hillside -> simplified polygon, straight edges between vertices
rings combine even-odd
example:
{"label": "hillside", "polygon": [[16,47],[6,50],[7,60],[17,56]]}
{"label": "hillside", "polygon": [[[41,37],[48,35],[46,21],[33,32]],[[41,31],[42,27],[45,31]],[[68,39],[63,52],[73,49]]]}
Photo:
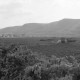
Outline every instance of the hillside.
{"label": "hillside", "polygon": [[80,35],[80,19],[62,19],[62,20],[54,22],[48,23],[28,23],[21,26],[8,27],[0,30],[1,37],[2,35],[4,37],[6,34],[8,37],[16,35],[19,36],[23,36],[24,34],[24,38],[26,36],[39,36],[37,37],[42,36],[40,37],[44,36],[48,36],[51,37],[49,36],[57,37],[61,36],[62,37],[66,36],[70,37],[68,36],[73,37],[80,37],[79,33]]}

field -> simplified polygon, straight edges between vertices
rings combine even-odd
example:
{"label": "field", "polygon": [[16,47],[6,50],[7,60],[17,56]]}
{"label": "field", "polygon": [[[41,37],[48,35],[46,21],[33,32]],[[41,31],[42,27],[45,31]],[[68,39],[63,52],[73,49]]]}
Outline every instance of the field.
{"label": "field", "polygon": [[77,39],[76,37],[77,42],[71,43],[63,43],[65,44],[59,43],[61,44],[52,43],[49,41],[39,41],[42,39],[51,39],[49,38],[38,38],[34,37],[36,38],[1,38],[0,41],[1,46],[2,44],[6,45],[13,44],[11,43],[15,44],[19,44],[28,45],[26,46],[34,52],[36,52],[44,54],[48,56],[54,55],[58,57],[68,56],[72,55],[76,56],[79,55],[80,51],[80,39]]}
{"label": "field", "polygon": [[[58,43],[58,44],[51,41],[50,41],[52,38],[1,38],[0,41],[0,80],[80,80],[80,39],[76,38],[76,42],[66,43]],[[52,39],[56,41],[59,38],[56,38]],[[46,41],[46,39],[50,40],[48,41]]]}

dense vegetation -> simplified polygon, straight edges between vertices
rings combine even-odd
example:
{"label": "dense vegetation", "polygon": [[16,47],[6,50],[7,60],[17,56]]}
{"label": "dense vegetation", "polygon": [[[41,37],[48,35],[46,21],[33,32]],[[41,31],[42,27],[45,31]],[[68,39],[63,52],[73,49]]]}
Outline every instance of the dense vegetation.
{"label": "dense vegetation", "polygon": [[[44,55],[40,53],[38,54],[37,52],[33,52],[29,49],[28,48],[26,45],[18,44],[14,44],[6,45],[6,46],[2,44],[0,47],[0,80],[80,80],[80,64],[78,60],[77,61],[76,57],[72,56],[61,57],[59,58],[53,55],[49,56]],[[79,60],[79,57],[78,58]]]}

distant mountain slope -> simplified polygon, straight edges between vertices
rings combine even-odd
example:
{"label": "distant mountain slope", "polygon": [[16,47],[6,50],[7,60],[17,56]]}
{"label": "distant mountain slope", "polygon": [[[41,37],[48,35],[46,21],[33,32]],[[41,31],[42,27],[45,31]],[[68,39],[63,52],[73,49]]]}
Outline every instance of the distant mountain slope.
{"label": "distant mountain slope", "polygon": [[0,29],[0,34],[12,34],[10,35],[16,34],[20,34],[18,35],[23,34],[25,34],[25,36],[55,36],[53,37],[59,36],[63,36],[61,37],[65,36],[78,37],[80,37],[80,19],[62,19],[62,20],[54,22],[48,23],[44,24],[46,23],[31,23],[25,24],[21,26],[8,27],[3,29]]}

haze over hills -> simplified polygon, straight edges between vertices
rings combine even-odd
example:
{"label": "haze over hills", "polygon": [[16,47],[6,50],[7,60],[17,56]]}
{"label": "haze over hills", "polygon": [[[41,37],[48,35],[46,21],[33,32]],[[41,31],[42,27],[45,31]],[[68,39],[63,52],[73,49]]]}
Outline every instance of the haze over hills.
{"label": "haze over hills", "polygon": [[28,23],[21,26],[8,27],[3,29],[0,29],[0,33],[3,38],[5,35],[9,37],[14,36],[23,36],[21,37],[25,36],[23,37],[30,36],[34,36],[41,37],[45,36],[52,37],[80,37],[80,19],[62,19],[62,20],[49,23]]}

